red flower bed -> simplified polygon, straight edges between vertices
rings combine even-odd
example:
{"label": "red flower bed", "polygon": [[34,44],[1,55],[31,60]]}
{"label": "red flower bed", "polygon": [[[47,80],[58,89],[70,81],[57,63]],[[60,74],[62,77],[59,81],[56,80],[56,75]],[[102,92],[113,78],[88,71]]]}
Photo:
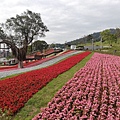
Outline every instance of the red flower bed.
{"label": "red flower bed", "polygon": [[[46,58],[39,60],[37,60],[29,62],[23,64],[24,67],[29,67],[40,64],[44,62],[54,58],[58,56],[51,56],[53,57]],[[6,70],[17,69],[18,67],[18,65],[13,65],[15,66],[6,66],[0,67],[0,71]],[[72,52],[72,50],[67,50],[69,51],[66,51],[59,55],[59,56],[67,53]],[[51,51],[53,50],[49,51],[49,52],[53,52]],[[48,52],[47,51],[47,53],[48,53]]]}
{"label": "red flower bed", "polygon": [[66,71],[79,62],[88,55],[91,53],[89,52],[83,52],[85,53],[78,54],[67,59],[57,64],[55,64],[46,68],[41,68],[43,69],[36,70],[22,74],[12,78],[9,78],[5,80],[0,81],[0,108],[5,109],[10,109],[12,113],[13,113],[17,112],[20,108],[24,106],[24,105],[32,96],[34,94],[40,89],[44,86],[54,78],[58,76],[60,74]]}
{"label": "red flower bed", "polygon": [[[27,63],[23,63],[24,68],[25,67],[29,67],[40,64],[53,58],[54,57],[49,57],[51,58],[46,58],[39,60],[32,61]],[[10,66],[0,67],[0,71],[6,70],[17,69],[18,69],[18,65],[13,65],[15,66]]]}
{"label": "red flower bed", "polygon": [[0,66],[0,70],[10,69],[15,68],[17,68],[17,65],[13,65],[15,66],[2,66],[4,67]]}

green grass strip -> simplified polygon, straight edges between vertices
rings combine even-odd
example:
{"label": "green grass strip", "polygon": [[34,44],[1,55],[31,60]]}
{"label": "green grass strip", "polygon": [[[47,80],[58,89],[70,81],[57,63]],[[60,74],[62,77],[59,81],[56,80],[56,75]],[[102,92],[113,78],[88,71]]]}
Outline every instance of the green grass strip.
{"label": "green grass strip", "polygon": [[76,65],[69,70],[60,75],[56,78],[55,78],[44,87],[38,92],[30,99],[28,101],[22,109],[14,116],[13,116],[12,120],[31,120],[34,116],[40,112],[40,108],[45,107],[46,107],[49,101],[51,101],[51,100],[54,96],[57,91],[63,87],[68,80],[70,80],[77,71],[81,69],[80,68],[84,67],[84,66],[89,59],[91,58],[94,53],[92,53],[89,55]]}

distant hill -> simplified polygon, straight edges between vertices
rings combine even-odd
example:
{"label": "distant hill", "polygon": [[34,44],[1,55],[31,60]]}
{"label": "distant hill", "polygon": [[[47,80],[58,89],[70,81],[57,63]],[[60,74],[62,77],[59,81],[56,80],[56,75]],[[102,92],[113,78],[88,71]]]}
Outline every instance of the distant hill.
{"label": "distant hill", "polygon": [[[88,35],[82,38],[79,38],[75,40],[68,42],[67,43],[67,44],[74,45],[86,43],[92,42],[87,38]],[[93,38],[95,43],[95,41],[100,41],[100,36],[101,38],[100,33],[101,32],[96,32],[92,34],[90,34]],[[114,33],[115,35],[116,30],[114,29],[109,29],[113,35]]]}

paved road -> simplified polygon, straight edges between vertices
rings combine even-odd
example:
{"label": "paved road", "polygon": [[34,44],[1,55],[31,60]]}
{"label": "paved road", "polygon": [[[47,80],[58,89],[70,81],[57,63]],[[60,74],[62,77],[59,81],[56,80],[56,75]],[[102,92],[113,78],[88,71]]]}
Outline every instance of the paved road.
{"label": "paved road", "polygon": [[57,57],[48,61],[44,62],[41,64],[31,67],[19,69],[11,70],[7,71],[7,70],[0,72],[0,78],[3,78],[11,75],[20,73],[29,71],[41,68],[51,65],[65,58],[78,53],[82,52],[84,51],[75,51],[77,52],[73,52],[60,56]]}

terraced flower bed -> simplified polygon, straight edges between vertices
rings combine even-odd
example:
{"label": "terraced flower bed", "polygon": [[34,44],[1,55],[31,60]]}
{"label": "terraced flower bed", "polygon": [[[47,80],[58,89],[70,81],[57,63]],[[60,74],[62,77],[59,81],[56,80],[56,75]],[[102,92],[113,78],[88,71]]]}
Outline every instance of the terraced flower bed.
{"label": "terraced flower bed", "polygon": [[61,120],[112,120],[120,120],[120,57],[115,56],[96,53],[95,53],[86,65],[86,66],[76,73],[72,79],[67,82],[65,86],[60,90],[57,93],[53,99],[49,102],[47,107],[41,109],[42,112],[35,116],[32,120]]}
{"label": "terraced flower bed", "polygon": [[[52,59],[58,56],[50,56],[52,57],[45,58],[38,60],[33,61],[25,63],[23,63],[24,68],[25,67],[29,67],[37,65]],[[18,65],[13,65],[15,66],[2,66],[4,67],[0,66],[0,71],[9,70],[13,69],[17,69],[18,67]],[[68,50],[66,51],[59,55],[59,56],[72,52],[72,50]],[[74,51],[73,50],[73,52],[74,52]]]}
{"label": "terraced flower bed", "polygon": [[65,60],[54,65],[42,69],[36,70],[19,75],[15,77],[6,79],[7,80],[0,81],[0,109],[1,107],[3,111],[5,109],[9,110],[9,112],[13,113],[13,114],[17,112],[20,108],[24,106],[24,105],[32,96],[34,94],[44,86],[50,81],[54,78],[58,76],[60,74],[66,71],[79,62],[88,55],[91,53],[89,52],[85,52],[80,54],[72,56],[73,57],[68,58]]}

